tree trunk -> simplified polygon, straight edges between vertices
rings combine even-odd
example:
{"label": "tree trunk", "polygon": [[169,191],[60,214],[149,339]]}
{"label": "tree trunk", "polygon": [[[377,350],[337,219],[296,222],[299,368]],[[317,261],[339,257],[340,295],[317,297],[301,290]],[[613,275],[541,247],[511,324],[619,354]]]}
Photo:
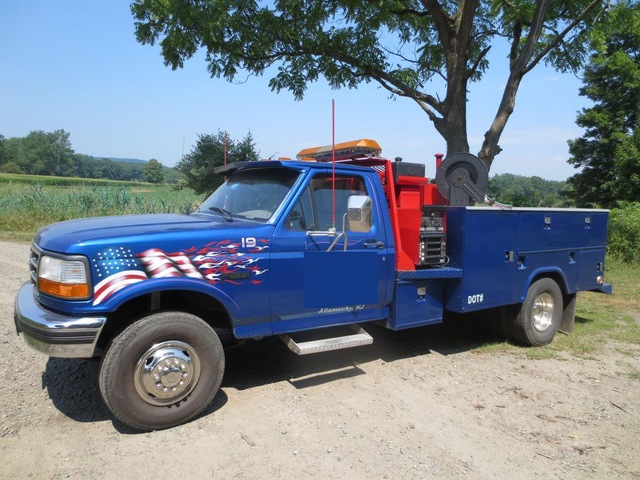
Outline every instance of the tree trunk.
{"label": "tree trunk", "polygon": [[436,127],[447,143],[447,155],[463,152],[469,152],[469,147],[467,135],[467,85],[468,81],[467,70],[467,57],[466,52],[469,47],[470,37],[470,27],[468,23],[472,20],[476,2],[470,0],[463,14],[457,16],[459,28],[456,35],[452,35],[447,44],[447,91],[443,106],[443,117]]}
{"label": "tree trunk", "polygon": [[479,2],[478,0],[459,0],[458,5],[458,11],[452,16],[445,16],[443,10],[434,7],[430,2],[426,2],[427,7],[435,19],[441,43],[446,53],[446,73],[447,91],[442,110],[442,118],[434,125],[447,143],[447,155],[458,153],[469,153],[469,147],[467,133],[467,87],[469,76],[467,61],[472,42],[472,35],[474,20]]}
{"label": "tree trunk", "polygon": [[467,138],[466,101],[466,96],[463,87],[463,92],[450,92],[451,96],[448,100],[447,105],[447,109],[440,125],[439,132],[446,141],[447,150],[446,155],[463,152],[469,152],[469,146]]}

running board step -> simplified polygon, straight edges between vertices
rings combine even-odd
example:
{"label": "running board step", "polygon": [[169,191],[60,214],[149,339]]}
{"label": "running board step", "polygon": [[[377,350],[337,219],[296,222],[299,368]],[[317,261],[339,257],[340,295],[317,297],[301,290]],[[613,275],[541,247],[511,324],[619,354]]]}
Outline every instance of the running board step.
{"label": "running board step", "polygon": [[300,342],[296,342],[287,334],[280,335],[281,340],[285,343],[290,350],[299,355],[303,355],[329,351],[334,350],[350,348],[372,344],[374,339],[362,328],[358,325],[351,325],[350,329],[355,333],[347,335],[308,341]]}

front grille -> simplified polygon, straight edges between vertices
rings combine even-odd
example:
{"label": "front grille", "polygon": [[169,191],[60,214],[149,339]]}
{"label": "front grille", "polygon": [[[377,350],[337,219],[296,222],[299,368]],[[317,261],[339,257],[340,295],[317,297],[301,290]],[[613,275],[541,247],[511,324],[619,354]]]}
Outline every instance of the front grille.
{"label": "front grille", "polygon": [[30,253],[29,262],[29,272],[31,281],[33,285],[37,285],[37,278],[38,266],[41,253],[40,249],[34,244],[31,249]]}

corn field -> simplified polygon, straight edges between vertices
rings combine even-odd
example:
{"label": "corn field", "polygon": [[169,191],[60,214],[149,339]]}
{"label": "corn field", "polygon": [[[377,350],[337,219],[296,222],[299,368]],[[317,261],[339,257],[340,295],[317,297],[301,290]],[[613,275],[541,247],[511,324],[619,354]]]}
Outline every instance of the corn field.
{"label": "corn field", "polygon": [[84,185],[80,184],[61,186],[54,184],[45,185],[37,181],[27,182],[4,182],[0,181],[0,234],[11,237],[15,234],[31,235],[43,226],[55,222],[85,217],[128,214],[169,213],[184,213],[192,211],[202,199],[188,189],[177,191],[166,185],[134,184],[126,185],[116,184],[94,184]]}

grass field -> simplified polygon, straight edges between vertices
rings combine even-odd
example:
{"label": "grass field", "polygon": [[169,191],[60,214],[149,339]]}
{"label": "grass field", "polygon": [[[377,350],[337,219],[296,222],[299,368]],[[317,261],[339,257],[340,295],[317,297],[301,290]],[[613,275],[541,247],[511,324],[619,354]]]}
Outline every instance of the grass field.
{"label": "grass field", "polygon": [[640,282],[640,268],[636,265],[632,265],[619,261],[609,260],[607,264],[606,280],[614,286],[614,295],[605,295],[589,292],[579,293],[576,316],[576,335],[560,336],[556,345],[550,345],[549,349],[568,349],[577,354],[589,355],[597,352],[603,347],[602,336],[606,335],[610,339],[620,343],[620,349],[625,344],[640,346],[640,299],[637,294],[638,286]]}
{"label": "grass field", "polygon": [[[638,363],[636,359],[640,351],[640,299],[637,294],[638,285],[640,285],[640,266],[608,258],[605,280],[613,285],[613,295],[590,292],[579,292],[577,302],[575,330],[570,334],[558,333],[551,344],[540,347],[524,349],[501,339],[491,338],[477,350],[481,352],[501,352],[508,351],[524,355],[531,359],[562,358],[566,353],[583,358],[594,358],[606,348],[614,348],[624,355],[630,357],[628,367]],[[631,368],[633,378],[640,380],[640,370],[635,367]]]}

